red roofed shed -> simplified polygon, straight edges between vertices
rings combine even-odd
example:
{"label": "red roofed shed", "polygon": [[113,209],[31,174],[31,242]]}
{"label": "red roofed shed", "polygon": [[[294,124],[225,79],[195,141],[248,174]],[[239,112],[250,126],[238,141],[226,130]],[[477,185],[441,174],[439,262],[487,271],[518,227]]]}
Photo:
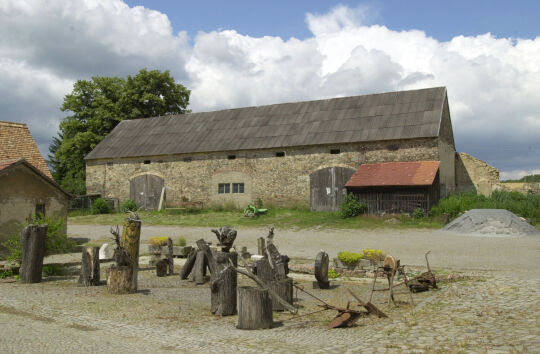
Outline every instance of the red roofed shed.
{"label": "red roofed shed", "polygon": [[371,164],[364,164],[360,166],[345,185],[348,193],[353,193],[359,201],[367,204],[369,213],[375,214],[412,212],[416,209],[420,209],[426,212],[439,201],[439,161],[419,161],[415,162],[394,162]]}

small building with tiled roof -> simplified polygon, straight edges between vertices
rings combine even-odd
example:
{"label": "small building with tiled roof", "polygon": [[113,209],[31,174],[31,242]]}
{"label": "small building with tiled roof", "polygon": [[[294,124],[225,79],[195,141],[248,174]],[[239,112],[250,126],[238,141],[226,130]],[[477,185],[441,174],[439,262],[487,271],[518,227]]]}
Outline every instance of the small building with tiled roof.
{"label": "small building with tiled roof", "polygon": [[46,176],[52,179],[52,175],[45,160],[39,150],[37,145],[26,124],[20,123],[0,121],[0,161],[4,160],[17,159],[22,158],[42,172]]}
{"label": "small building with tiled roof", "polygon": [[41,155],[34,140],[25,124],[0,122],[0,243],[13,236],[18,234],[24,223],[40,214],[47,216],[55,216],[67,220],[67,213],[68,201],[71,197],[70,193],[65,190],[54,181],[44,159]]}
{"label": "small building with tiled roof", "polygon": [[418,209],[425,213],[439,201],[439,173],[440,161],[417,161],[413,162],[392,162],[369,164],[362,164],[345,184],[348,193],[353,193],[359,201],[367,205],[367,212],[371,214],[384,214],[411,213]]}
{"label": "small building with tiled roof", "polygon": [[387,162],[439,161],[439,194],[445,196],[455,190],[455,147],[446,87],[424,89],[288,103],[121,121],[86,157],[86,181],[87,193],[123,200],[132,199],[144,208],[153,209],[159,206],[178,207],[189,205],[212,205],[235,204],[240,207],[260,200],[267,205],[310,205],[312,210],[337,210],[345,192],[345,184],[360,165]]}

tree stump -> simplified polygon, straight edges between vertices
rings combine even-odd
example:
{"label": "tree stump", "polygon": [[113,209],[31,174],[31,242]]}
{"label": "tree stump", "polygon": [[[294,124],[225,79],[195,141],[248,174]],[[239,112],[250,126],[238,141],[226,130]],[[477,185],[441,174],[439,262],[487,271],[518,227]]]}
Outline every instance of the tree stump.
{"label": "tree stump", "polygon": [[[293,303],[293,278],[284,278],[286,279],[275,280],[267,282],[267,286],[279,295],[284,300],[292,305]],[[272,309],[275,311],[283,311],[287,309],[280,303],[271,296],[272,302]]]}
{"label": "tree stump", "polygon": [[107,289],[109,293],[116,294],[124,294],[134,292],[133,287],[133,271],[132,267],[128,266],[117,266],[113,265],[107,271]]}
{"label": "tree stump", "polygon": [[275,280],[275,273],[273,269],[271,267],[269,261],[267,257],[265,257],[255,262],[255,267],[256,271],[255,273],[263,282],[271,281]]}
{"label": "tree stump", "polygon": [[100,284],[100,272],[99,251],[99,247],[83,247],[82,252],[82,259],[80,275],[78,282],[80,285],[87,286],[96,286]]}
{"label": "tree stump", "polygon": [[156,263],[156,275],[159,277],[163,277],[167,275],[167,271],[168,267],[169,264],[167,259],[163,259]]}
{"label": "tree stump", "polygon": [[194,248],[192,248],[183,267],[182,268],[180,274],[180,278],[183,280],[187,279],[191,272],[196,260],[197,250]]}
{"label": "tree stump", "polygon": [[128,252],[132,261],[132,291],[137,291],[137,275],[139,263],[139,249],[141,226],[141,220],[137,220],[129,218],[127,218],[124,223],[121,242],[121,246]]}
{"label": "tree stump", "polygon": [[20,234],[20,238],[22,261],[19,272],[20,278],[22,283],[39,283],[42,279],[43,262],[45,250],[45,242],[47,230],[47,223],[42,225],[29,225],[22,230]]}
{"label": "tree stump", "polygon": [[215,257],[216,261],[215,271],[211,275],[210,283],[211,295],[211,314],[223,316],[232,315],[236,314],[237,308],[237,272],[232,267],[228,259],[235,258],[236,260],[236,253],[222,252],[217,252]]}
{"label": "tree stump", "polygon": [[195,264],[193,269],[194,275],[194,279],[196,284],[204,284],[205,279],[204,279],[206,271],[206,269],[205,252],[202,250],[198,250],[196,256]]}
{"label": "tree stump", "polygon": [[273,323],[272,301],[267,290],[259,288],[244,286],[237,288],[238,294],[238,316],[237,329],[260,329],[271,328]]}

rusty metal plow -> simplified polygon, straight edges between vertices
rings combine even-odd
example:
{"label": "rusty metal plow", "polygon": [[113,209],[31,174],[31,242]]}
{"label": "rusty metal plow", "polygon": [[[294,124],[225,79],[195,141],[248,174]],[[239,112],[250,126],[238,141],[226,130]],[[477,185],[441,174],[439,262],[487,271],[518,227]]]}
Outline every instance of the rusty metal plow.
{"label": "rusty metal plow", "polygon": [[350,308],[350,302],[348,302],[346,308],[335,306],[330,304],[310,293],[300,286],[296,284],[293,285],[298,289],[322,303],[317,306],[322,307],[322,309],[298,316],[295,316],[290,319],[294,319],[329,310],[336,310],[338,313],[330,323],[328,326],[329,329],[341,327],[350,327],[356,323],[360,317],[364,317],[371,314],[378,316],[380,318],[384,318],[388,317],[386,314],[379,310],[376,306],[369,302],[365,303],[358,298],[351,290],[347,288],[347,291],[358,301],[358,305],[365,308],[368,311],[360,311]]}

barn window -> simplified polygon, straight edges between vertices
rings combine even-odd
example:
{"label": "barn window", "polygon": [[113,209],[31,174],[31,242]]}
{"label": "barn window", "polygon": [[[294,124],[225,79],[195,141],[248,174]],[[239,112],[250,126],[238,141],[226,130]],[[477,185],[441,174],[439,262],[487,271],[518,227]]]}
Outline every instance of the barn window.
{"label": "barn window", "polygon": [[236,159],[236,155],[229,155],[226,157],[230,160],[232,160]]}
{"label": "barn window", "polygon": [[283,151],[279,151],[281,152],[276,152],[275,156],[278,157],[283,157],[285,156],[285,152]]}
{"label": "barn window", "polygon": [[149,160],[144,160],[143,163],[145,164],[149,164],[152,162]]}
{"label": "barn window", "polygon": [[330,154],[340,154],[340,149],[331,149],[330,152]]}
{"label": "barn window", "polygon": [[218,194],[223,194],[230,193],[230,184],[228,183],[219,183],[218,186]]}
{"label": "barn window", "polygon": [[233,193],[244,193],[244,183],[233,183]]}
{"label": "barn window", "polygon": [[187,162],[191,162],[192,161],[192,157],[186,157],[182,159],[184,160],[182,161]]}
{"label": "barn window", "polygon": [[36,217],[45,216],[45,204],[36,204],[35,209],[35,215]]}

